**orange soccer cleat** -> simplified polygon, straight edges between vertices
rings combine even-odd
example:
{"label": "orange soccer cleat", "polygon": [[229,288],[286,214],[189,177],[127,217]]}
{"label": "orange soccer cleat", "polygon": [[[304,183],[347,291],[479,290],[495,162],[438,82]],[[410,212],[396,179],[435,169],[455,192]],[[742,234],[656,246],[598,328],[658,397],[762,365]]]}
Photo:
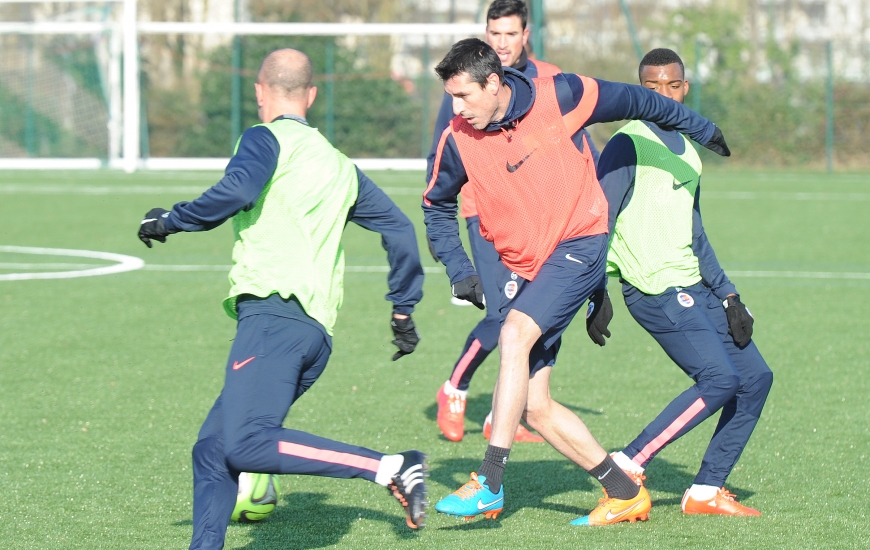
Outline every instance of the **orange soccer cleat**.
{"label": "orange soccer cleat", "polygon": [[632,522],[648,520],[651,507],[651,499],[645,487],[641,486],[638,495],[632,499],[624,500],[608,497],[605,490],[605,498],[599,499],[599,505],[586,516],[578,518],[571,522],[572,525],[598,526],[614,524],[625,521]]}
{"label": "orange soccer cleat", "polygon": [[[515,442],[522,442],[539,443],[546,442],[544,438],[537,434],[533,433],[521,424],[519,424],[513,440]],[[486,440],[491,439],[492,427],[491,414],[486,417],[483,426],[483,435]]]}
{"label": "orange soccer cleat", "polygon": [[696,500],[690,496],[690,490],[686,490],[681,503],[681,508],[684,514],[711,514],[735,516],[761,516],[761,513],[757,510],[741,504],[736,501],[736,495],[729,492],[723,487],[718,490],[716,494],[712,499],[704,500]]}
{"label": "orange soccer cleat", "polygon": [[438,406],[437,417],[437,423],[440,430],[445,437],[451,441],[458,442],[462,440],[464,435],[464,420],[466,404],[466,398],[461,394],[447,394],[444,390],[443,384],[439,389],[436,397]]}

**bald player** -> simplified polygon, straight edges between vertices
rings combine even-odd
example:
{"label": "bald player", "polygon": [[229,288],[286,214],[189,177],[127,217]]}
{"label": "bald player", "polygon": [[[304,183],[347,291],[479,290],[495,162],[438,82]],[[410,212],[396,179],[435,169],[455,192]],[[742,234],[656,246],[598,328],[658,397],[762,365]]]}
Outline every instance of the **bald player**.
{"label": "bald player", "polygon": [[138,237],[149,247],[176,232],[211,230],[231,218],[235,234],[229,296],[222,303],[228,315],[239,322],[225,370],[225,385],[202,426],[193,453],[194,499],[192,549],[221,549],[236,500],[239,473],[303,474],[343,478],[360,478],[385,486],[406,510],[406,524],[414,530],[423,527],[426,503],[425,456],[418,450],[389,455],[281,426],[291,406],[321,375],[331,354],[333,329],[343,293],[344,256],[340,241],[347,220],[381,234],[390,265],[387,300],[393,303],[391,325],[398,350],[392,360],[413,352],[419,338],[410,315],[422,296],[423,273],[412,223],[380,189],[306,121],[305,117],[316,96],[310,60],[301,52],[285,48],[269,54],[262,63],[255,88],[261,122],[243,134],[221,180],[193,202],[179,202],[169,211],[153,208],[141,223]]}

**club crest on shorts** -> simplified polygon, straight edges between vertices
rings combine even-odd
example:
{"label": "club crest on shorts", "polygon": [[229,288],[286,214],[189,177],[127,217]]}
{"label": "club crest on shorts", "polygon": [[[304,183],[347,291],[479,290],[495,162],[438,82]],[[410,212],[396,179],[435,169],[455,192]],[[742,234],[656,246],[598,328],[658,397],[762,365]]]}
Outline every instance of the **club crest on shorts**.
{"label": "club crest on shorts", "polygon": [[504,288],[504,292],[506,297],[510,300],[516,296],[518,289],[518,283],[514,280],[512,280],[507,282]]}
{"label": "club crest on shorts", "polygon": [[692,307],[694,304],[694,300],[692,296],[684,292],[679,292],[677,295],[677,300],[680,305],[686,308]]}

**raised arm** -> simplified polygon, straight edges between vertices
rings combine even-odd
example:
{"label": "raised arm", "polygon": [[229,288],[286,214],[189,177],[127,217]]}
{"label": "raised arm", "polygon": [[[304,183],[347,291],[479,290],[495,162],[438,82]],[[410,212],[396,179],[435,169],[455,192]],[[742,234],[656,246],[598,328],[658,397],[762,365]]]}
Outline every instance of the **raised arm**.
{"label": "raised arm", "polygon": [[553,77],[556,84],[560,106],[564,115],[577,111],[578,128],[596,123],[623,120],[647,120],[655,123],[664,128],[673,129],[685,134],[700,144],[723,156],[731,155],[720,130],[710,121],[681,104],[638,85],[633,85],[583,77],[573,74],[563,74]]}
{"label": "raised arm", "polygon": [[245,131],[241,138],[235,155],[230,159],[223,178],[192,202],[180,202],[175,205],[166,220],[166,225],[172,232],[185,231],[203,231],[212,229],[220,225],[240,211],[251,208],[274,173],[280,149],[277,139],[265,126],[255,126]]}
{"label": "raised arm", "polygon": [[266,127],[257,126],[246,130],[239,142],[236,153],[228,164],[223,178],[192,202],[179,202],[169,211],[159,208],[150,209],[140,224],[138,238],[150,248],[152,239],[164,243],[167,236],[182,231],[207,231],[219,226],[240,211],[252,207],[276,169],[280,148],[276,138]]}

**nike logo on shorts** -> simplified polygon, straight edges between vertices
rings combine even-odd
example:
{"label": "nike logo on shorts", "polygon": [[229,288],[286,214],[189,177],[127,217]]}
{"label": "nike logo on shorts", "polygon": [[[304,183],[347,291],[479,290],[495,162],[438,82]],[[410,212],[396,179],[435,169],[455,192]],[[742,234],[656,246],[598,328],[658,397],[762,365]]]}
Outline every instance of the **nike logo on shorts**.
{"label": "nike logo on shorts", "polygon": [[565,256],[568,260],[582,264],[584,263],[582,261],[571,256],[571,254],[570,253]]}
{"label": "nike logo on shorts", "polygon": [[236,361],[234,361],[233,366],[232,365],[233,370],[238,370],[240,369],[252,361],[257,357],[253,356],[249,358],[240,363]]}

